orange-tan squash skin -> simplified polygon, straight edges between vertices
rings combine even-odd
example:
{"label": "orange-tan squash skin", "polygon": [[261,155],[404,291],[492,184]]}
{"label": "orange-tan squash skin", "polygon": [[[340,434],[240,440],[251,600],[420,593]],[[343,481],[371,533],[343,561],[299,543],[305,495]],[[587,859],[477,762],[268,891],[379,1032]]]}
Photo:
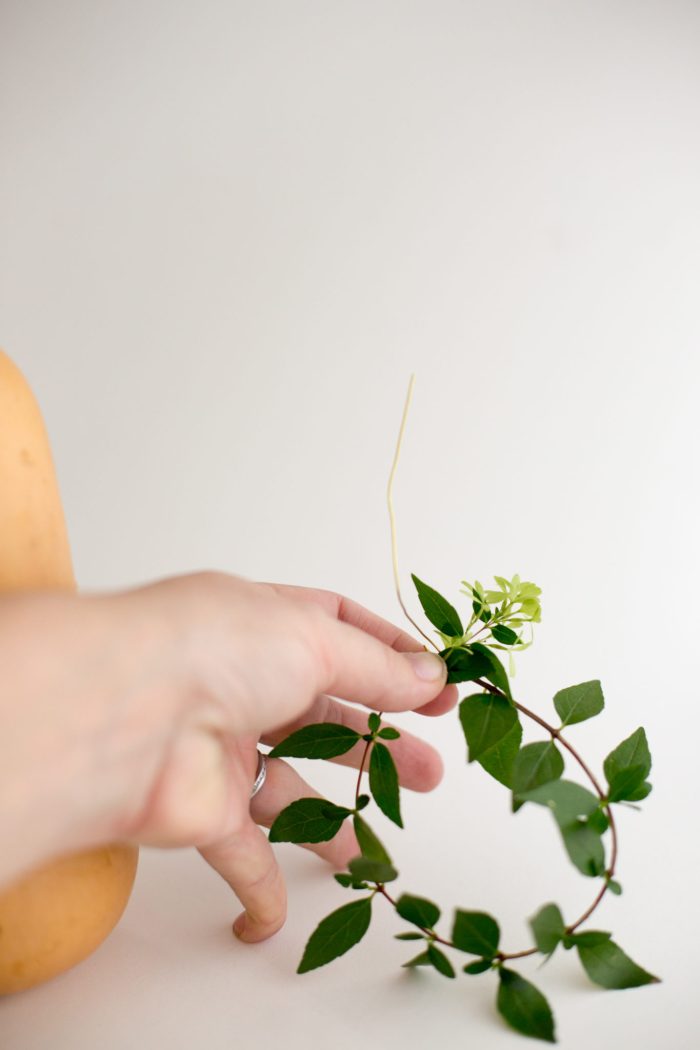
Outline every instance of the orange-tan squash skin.
{"label": "orange-tan squash skin", "polygon": [[[138,848],[119,843],[54,860],[0,892],[0,996],[30,988],[74,966],[97,948],[118,922],[129,899],[137,866]],[[76,589],[67,533],[49,442],[39,407],[27,382],[13,361],[0,349],[0,592],[36,589]]]}

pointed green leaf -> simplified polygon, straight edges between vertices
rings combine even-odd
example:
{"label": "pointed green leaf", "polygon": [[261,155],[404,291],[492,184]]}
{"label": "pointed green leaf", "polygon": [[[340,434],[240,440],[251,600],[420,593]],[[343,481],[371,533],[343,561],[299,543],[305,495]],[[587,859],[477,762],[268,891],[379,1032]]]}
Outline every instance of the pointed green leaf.
{"label": "pointed green leaf", "polygon": [[394,761],[388,748],[383,743],[375,742],[371,751],[369,770],[369,783],[372,794],[377,804],[384,814],[401,828],[403,826],[400,810],[399,787],[398,775]]}
{"label": "pointed green leaf", "polygon": [[630,800],[629,796],[637,792],[648,776],[651,769],[652,761],[644,729],[640,727],[614,749],[604,760],[604,770],[609,786],[608,798],[612,801]]}
{"label": "pointed green leaf", "polygon": [[600,681],[592,680],[560,690],[554,695],[554,706],[562,721],[562,726],[578,723],[593,717],[601,712],[604,707],[604,698]]}
{"label": "pointed green leaf", "polygon": [[360,856],[350,860],[348,864],[348,868],[352,876],[356,881],[365,880],[383,884],[394,880],[398,877],[398,873],[392,865]]}
{"label": "pointed green leaf", "polygon": [[551,955],[562,940],[565,933],[565,924],[559,907],[553,902],[542,907],[530,920],[530,924],[538,950],[547,956]]}
{"label": "pointed green leaf", "polygon": [[356,808],[358,810],[363,810],[369,804],[371,800],[369,795],[365,794],[360,794],[357,799]]}
{"label": "pointed green leaf", "polygon": [[305,843],[327,841],[333,838],[339,830],[344,820],[352,811],[343,807],[335,806],[324,798],[302,798],[292,803],[280,812],[270,829],[269,842],[285,842]]}
{"label": "pointed green leaf", "polygon": [[396,910],[401,917],[421,927],[429,929],[433,928],[440,916],[440,910],[434,903],[427,899],[402,893],[396,903]]}
{"label": "pointed green leaf", "polygon": [[439,654],[445,662],[448,670],[446,684],[467,682],[486,677],[491,668],[491,662],[482,654],[469,651],[463,648],[450,648],[441,651]]}
{"label": "pointed green leaf", "polygon": [[576,944],[580,960],[590,979],[595,983],[607,989],[621,989],[641,986],[652,983],[658,983],[659,979],[636,964],[610,939],[594,944]]}
{"label": "pointed green leaf", "polygon": [[424,936],[422,934],[415,932],[405,932],[394,935],[395,939],[402,941],[407,941],[424,940]]}
{"label": "pointed green leaf", "polygon": [[484,675],[488,680],[505,694],[508,698],[512,700],[510,685],[508,677],[504,667],[493,651],[484,644],[478,642],[471,643],[472,650],[477,654],[483,656],[487,661],[489,665],[489,669]]}
{"label": "pointed green leaf", "polygon": [[602,834],[609,829],[609,820],[604,810],[599,808],[589,815],[586,822],[591,828],[599,834]]}
{"label": "pointed green leaf", "polygon": [[418,578],[415,574],[410,574],[416,588],[420,603],[427,618],[441,633],[453,637],[463,636],[464,630],[459,615],[451,604],[438,592]]}
{"label": "pointed green leaf", "polygon": [[304,973],[328,963],[346,952],[361,940],[370,925],[371,917],[371,896],[344,905],[322,920],[307,942],[297,973]]}
{"label": "pointed green leaf", "polygon": [[513,812],[517,811],[523,803],[516,798],[519,794],[533,789],[541,785],[560,778],[564,770],[564,762],[561,754],[552,740],[527,744],[520,750],[515,758],[512,777],[513,797]]}
{"label": "pointed green leaf", "polygon": [[378,731],[381,725],[381,720],[380,716],[375,712],[371,712],[368,718],[368,728],[372,733]]}
{"label": "pointed green leaf", "polygon": [[599,807],[599,798],[595,795],[577,783],[561,779],[546,783],[526,792],[520,793],[518,797],[525,801],[531,801],[550,808],[556,820],[560,827],[566,827],[576,823],[579,817],[588,817]]}
{"label": "pointed green leaf", "polygon": [[445,954],[432,943],[429,943],[427,949],[428,958],[436,970],[448,978],[455,978],[456,974],[451,963]]}
{"label": "pointed green leaf", "polygon": [[518,636],[515,631],[503,624],[497,624],[492,627],[491,632],[495,639],[505,645],[512,645],[518,642]]}
{"label": "pointed green leaf", "polygon": [[625,801],[632,802],[639,802],[646,798],[652,792],[652,786],[650,782],[644,780],[639,786],[628,792]]}
{"label": "pointed green leaf", "polygon": [[492,968],[492,959],[480,959],[476,961],[468,964],[463,967],[463,972],[472,975],[478,975]]}
{"label": "pointed green leaf", "polygon": [[500,929],[493,917],[486,913],[474,911],[465,911],[456,909],[451,939],[455,947],[466,952],[492,959],[498,949],[500,938]]}
{"label": "pointed green leaf", "polygon": [[580,823],[560,828],[565,848],[572,862],[582,874],[591,877],[597,877],[603,875],[605,868],[605,855],[604,846],[600,835],[585,823]]}
{"label": "pointed green leaf", "polygon": [[320,723],[308,725],[290,735],[274,747],[269,753],[269,757],[295,757],[315,759],[328,759],[346,753],[361,739],[361,735],[348,727],[331,723]]}
{"label": "pointed green leaf", "polygon": [[588,930],[577,933],[568,934],[566,939],[570,946],[578,946],[593,947],[610,941],[612,936],[610,932],[597,930]]}
{"label": "pointed green leaf", "polygon": [[511,1027],[522,1034],[552,1043],[556,1041],[554,1031],[554,1020],[548,1002],[538,989],[515,972],[502,967],[498,970],[500,979],[497,1000],[498,1011]]}
{"label": "pointed green leaf", "polygon": [[370,889],[369,885],[365,882],[354,879],[353,876],[347,873],[336,873],[334,876],[335,880],[341,885],[346,888],[361,889]]}
{"label": "pointed green leaf", "polygon": [[522,738],[522,727],[518,718],[510,731],[498,743],[479,758],[478,762],[486,772],[508,788],[512,787],[513,768],[520,746]]}
{"label": "pointed green leaf", "polygon": [[433,965],[426,949],[426,951],[421,952],[421,953],[402,965],[402,968],[411,968],[419,966],[426,966]]}
{"label": "pointed green leaf", "polygon": [[607,884],[609,891],[615,895],[620,896],[623,892],[621,884],[616,880],[612,879],[608,879]]}
{"label": "pointed green leaf", "polygon": [[505,698],[489,693],[479,693],[463,699],[459,706],[459,716],[468,747],[468,762],[479,760],[504,739],[518,721],[517,711]]}
{"label": "pointed green leaf", "polygon": [[400,732],[396,729],[392,727],[385,727],[379,731],[378,735],[380,738],[393,740],[400,738]]}
{"label": "pointed green leaf", "polygon": [[387,851],[372,829],[363,818],[356,813],[353,818],[353,825],[356,837],[363,856],[368,859],[377,861],[384,864],[391,865],[392,861]]}

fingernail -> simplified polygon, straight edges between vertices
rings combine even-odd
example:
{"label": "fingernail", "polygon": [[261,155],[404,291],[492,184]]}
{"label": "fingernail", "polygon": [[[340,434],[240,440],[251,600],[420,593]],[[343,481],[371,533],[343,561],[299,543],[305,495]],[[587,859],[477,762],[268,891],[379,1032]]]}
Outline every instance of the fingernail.
{"label": "fingernail", "polygon": [[409,652],[404,654],[413,665],[416,676],[423,681],[435,682],[445,678],[447,673],[446,666],[441,657],[428,652]]}

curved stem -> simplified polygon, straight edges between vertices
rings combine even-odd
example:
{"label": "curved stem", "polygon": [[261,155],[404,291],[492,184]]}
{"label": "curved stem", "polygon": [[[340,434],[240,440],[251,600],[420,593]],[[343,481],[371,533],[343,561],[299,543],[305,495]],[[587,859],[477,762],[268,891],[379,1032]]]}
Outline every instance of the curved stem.
{"label": "curved stem", "polygon": [[372,741],[366,741],[364,750],[359,769],[355,794],[355,808],[357,808],[359,796],[360,794],[361,780],[365,765],[370,749],[372,745]]}
{"label": "curved stem", "polygon": [[[566,748],[587,776],[600,800],[609,822],[609,828],[611,835],[611,854],[609,866],[605,873],[605,883],[588,909],[573,923],[566,926],[566,932],[571,933],[587,920],[599,905],[608,889],[608,883],[614,874],[618,851],[617,829],[610,804],[606,802],[606,796],[594,774],[578,752],[561,734],[560,730],[520,703],[513,701],[516,708],[543,728],[564,747]],[[502,691],[485,680],[477,678],[476,683],[489,692],[507,699]],[[505,959],[516,958],[535,953],[538,949],[532,949],[523,952],[508,954],[499,953],[499,957]]]}

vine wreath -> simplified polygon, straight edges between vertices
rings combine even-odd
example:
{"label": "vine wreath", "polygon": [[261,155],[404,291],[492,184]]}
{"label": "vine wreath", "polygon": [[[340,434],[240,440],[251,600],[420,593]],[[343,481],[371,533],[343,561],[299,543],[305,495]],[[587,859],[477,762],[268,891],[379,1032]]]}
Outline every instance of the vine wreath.
{"label": "vine wreath", "polygon": [[[300,798],[281,811],[270,829],[270,842],[315,843],[332,839],[350,816],[361,851],[335,879],[341,886],[364,894],[325,917],[310,936],[297,970],[301,974],[326,964],[348,951],[363,938],[371,922],[373,899],[379,894],[410,927],[395,936],[401,941],[422,941],[421,950],[404,967],[429,966],[448,979],[457,977],[455,968],[443,947],[474,957],[460,968],[467,976],[495,971],[498,978],[496,1006],[503,1019],[519,1033],[555,1043],[554,1014],[541,991],[508,965],[515,960],[540,953],[547,960],[557,948],[575,949],[589,979],[607,989],[624,989],[660,981],[630,959],[606,931],[583,928],[608,892],[618,895],[623,891],[614,877],[618,858],[618,838],[613,806],[635,806],[652,791],[648,778],[652,762],[644,729],[638,728],[607,755],[603,764],[604,786],[562,731],[599,714],[605,705],[600,681],[592,680],[561,689],[552,700],[560,722],[554,725],[513,698],[509,676],[495,650],[507,652],[513,677],[512,653],[532,645],[532,625],[541,619],[540,588],[531,582],[496,576],[494,589],[461,580],[471,609],[466,628],[453,604],[412,573],[419,603],[442,643],[439,647],[409,615],[400,592],[392,489],[414,383],[411,376],[387,490],[396,594],[405,616],[444,660],[448,670],[447,683],[473,683],[480,690],[461,699],[458,716],[466,741],[468,762],[475,762],[510,791],[513,813],[529,802],[550,809],[569,858],[582,875],[603,882],[589,907],[573,922],[566,922],[557,903],[545,903],[529,920],[534,945],[513,953],[502,950],[499,924],[488,912],[456,909],[449,939],[435,930],[442,911],[430,899],[406,893],[396,897],[386,887],[399,877],[388,852],[362,814],[372,799],[386,817],[402,828],[398,774],[388,743],[401,735],[396,728],[382,725],[381,713],[370,713],[365,735],[337,723],[312,724],[292,733],[269,752],[270,756],[329,760],[365,741],[352,808],[341,806],[322,798]],[[538,725],[548,738],[522,746],[521,714]],[[565,751],[584,774],[590,788],[564,778]],[[361,793],[362,779],[367,765],[370,795]],[[609,833],[609,858],[602,838]],[[531,638],[522,637],[527,624]]]}

